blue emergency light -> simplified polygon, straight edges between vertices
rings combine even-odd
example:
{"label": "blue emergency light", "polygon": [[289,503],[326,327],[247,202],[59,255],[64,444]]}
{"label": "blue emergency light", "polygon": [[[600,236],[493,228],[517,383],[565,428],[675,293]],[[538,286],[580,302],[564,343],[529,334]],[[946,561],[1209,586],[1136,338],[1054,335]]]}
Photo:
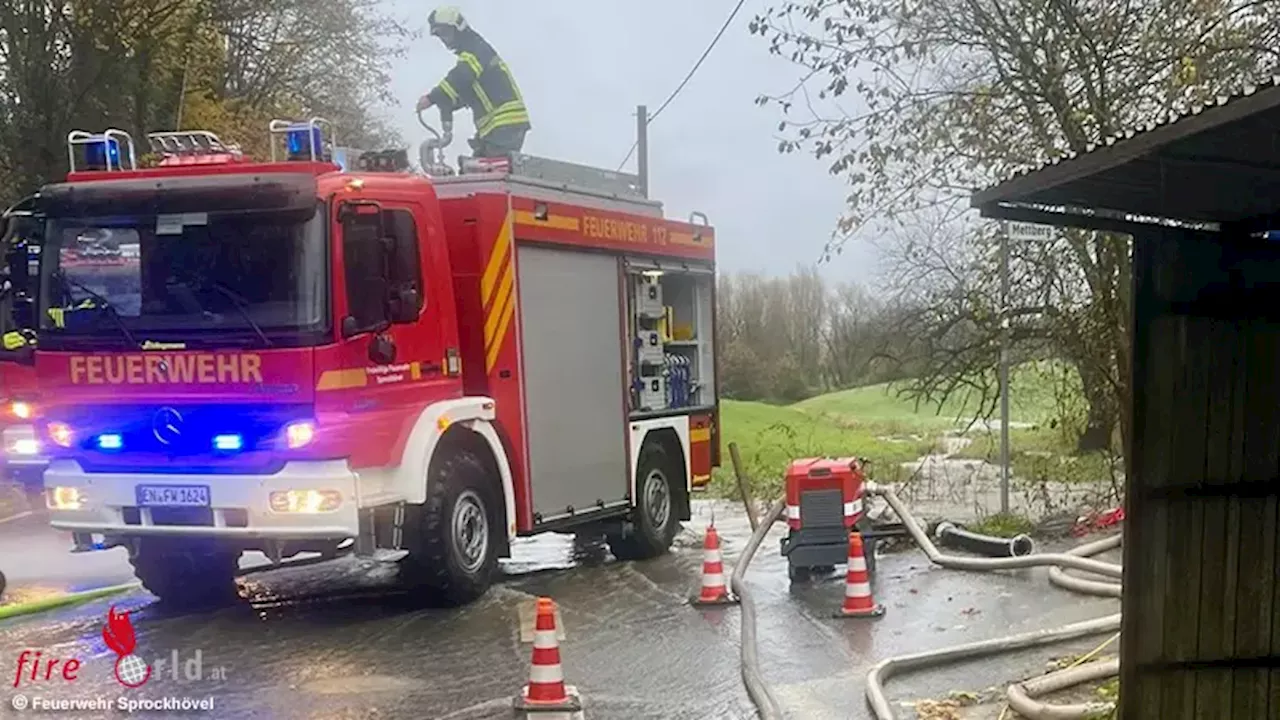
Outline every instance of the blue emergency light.
{"label": "blue emergency light", "polygon": [[97,445],[100,450],[119,450],[122,446],[122,436],[118,434],[104,434],[97,437]]}
{"label": "blue emergency light", "polygon": [[114,167],[121,168],[120,149],[118,141],[112,138],[104,138],[93,142],[84,144],[86,165],[91,168],[105,170]]}
{"label": "blue emergency light", "polygon": [[218,451],[227,452],[235,452],[241,450],[243,446],[243,439],[241,435],[235,434],[222,434],[214,437],[213,441],[214,449]]}
{"label": "blue emergency light", "polygon": [[324,138],[320,127],[312,124],[298,124],[290,126],[286,133],[286,141],[289,160],[318,160],[324,158]]}

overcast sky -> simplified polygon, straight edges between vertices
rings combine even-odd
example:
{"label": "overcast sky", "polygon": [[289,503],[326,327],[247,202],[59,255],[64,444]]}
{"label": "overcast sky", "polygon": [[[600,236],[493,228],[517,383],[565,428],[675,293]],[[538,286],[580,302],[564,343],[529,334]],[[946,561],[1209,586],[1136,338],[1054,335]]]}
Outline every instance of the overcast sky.
{"label": "overcast sky", "polygon": [[[777,110],[753,105],[757,93],[788,88],[799,78],[795,66],[768,54],[766,41],[746,31],[751,17],[765,6],[765,0],[749,0],[694,79],[650,127],[650,196],[664,202],[667,217],[684,219],[693,209],[706,213],[717,230],[719,268],[726,271],[749,270],[783,275],[799,264],[814,264],[841,211],[845,183],[827,174],[825,164],[807,155],[779,155],[776,151]],[[509,63],[530,109],[533,127],[523,150],[531,154],[616,169],[635,138],[635,105],[645,102],[653,112],[686,74],[730,12],[736,0],[465,0],[454,3]],[[413,103],[448,71],[454,61],[449,51],[425,33],[394,70],[394,90],[402,102],[394,117],[414,149],[425,136],[414,117]],[[829,277],[870,280],[875,255],[865,243],[857,243],[823,270]],[[426,15],[434,5],[430,0],[389,0],[397,13],[425,31]],[[451,158],[468,150],[465,139],[471,135],[470,112],[457,116]]]}

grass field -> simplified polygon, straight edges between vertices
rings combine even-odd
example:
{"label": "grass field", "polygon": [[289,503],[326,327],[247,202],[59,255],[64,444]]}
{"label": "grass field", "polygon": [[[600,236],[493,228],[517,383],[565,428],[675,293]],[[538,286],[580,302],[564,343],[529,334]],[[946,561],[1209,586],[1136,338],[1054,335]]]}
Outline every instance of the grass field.
{"label": "grass field", "polygon": [[[971,423],[979,408],[977,394],[952,396],[942,406],[918,404],[899,395],[897,386],[874,385],[821,395],[790,406],[776,406],[752,402],[724,401],[721,412],[725,450],[724,466],[718,471],[711,490],[720,495],[737,495],[727,451],[728,442],[737,442],[755,495],[765,497],[777,494],[785,468],[790,459],[811,456],[857,456],[869,459],[872,478],[888,483],[903,480],[902,464],[934,451],[942,434],[963,431],[974,441],[957,456],[998,460],[999,433]],[[1101,457],[1074,457],[1071,453],[1072,429],[1084,412],[1074,375],[1055,363],[1028,363],[1011,372],[1011,465],[1016,476],[1032,479],[1068,480],[1097,477],[1108,462]],[[1013,423],[1033,425],[1028,429]]]}

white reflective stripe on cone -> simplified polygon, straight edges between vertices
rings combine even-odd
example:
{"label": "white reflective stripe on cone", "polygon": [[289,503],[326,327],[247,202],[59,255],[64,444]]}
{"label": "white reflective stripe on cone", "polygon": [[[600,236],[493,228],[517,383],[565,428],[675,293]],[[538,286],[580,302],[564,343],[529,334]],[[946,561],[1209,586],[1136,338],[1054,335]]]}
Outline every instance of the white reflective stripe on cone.
{"label": "white reflective stripe on cone", "polygon": [[848,559],[848,570],[857,571],[867,571],[867,565],[864,557],[854,557]]}
{"label": "white reflective stripe on cone", "polygon": [[787,505],[786,510],[788,519],[800,519],[800,510],[799,506],[795,505]]}
{"label": "white reflective stripe on cone", "polygon": [[724,587],[724,579],[723,574],[704,574],[702,583],[702,587],[707,588],[709,587],[718,588]]}
{"label": "white reflective stripe on cone", "polygon": [[869,597],[871,593],[871,589],[869,584],[865,582],[858,582],[854,583],[847,583],[845,597]]}
{"label": "white reflective stripe on cone", "polygon": [[546,684],[559,682],[563,681],[562,667],[558,664],[549,666],[537,665],[531,666],[530,683],[535,684]]}
{"label": "white reflective stripe on cone", "polygon": [[704,563],[711,562],[713,563],[718,562],[722,562],[722,556],[719,549],[706,549],[704,552]]}
{"label": "white reflective stripe on cone", "polygon": [[553,630],[542,630],[540,631],[535,631],[533,642],[533,647],[539,649],[553,649],[558,648],[557,632]]}

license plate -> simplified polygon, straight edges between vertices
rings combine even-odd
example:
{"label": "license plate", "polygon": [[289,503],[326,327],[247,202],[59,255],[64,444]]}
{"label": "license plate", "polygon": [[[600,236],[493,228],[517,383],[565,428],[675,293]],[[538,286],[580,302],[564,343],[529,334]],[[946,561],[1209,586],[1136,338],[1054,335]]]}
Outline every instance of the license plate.
{"label": "license plate", "polygon": [[138,505],[144,507],[208,507],[210,503],[209,486],[167,485],[141,485],[136,487]]}

